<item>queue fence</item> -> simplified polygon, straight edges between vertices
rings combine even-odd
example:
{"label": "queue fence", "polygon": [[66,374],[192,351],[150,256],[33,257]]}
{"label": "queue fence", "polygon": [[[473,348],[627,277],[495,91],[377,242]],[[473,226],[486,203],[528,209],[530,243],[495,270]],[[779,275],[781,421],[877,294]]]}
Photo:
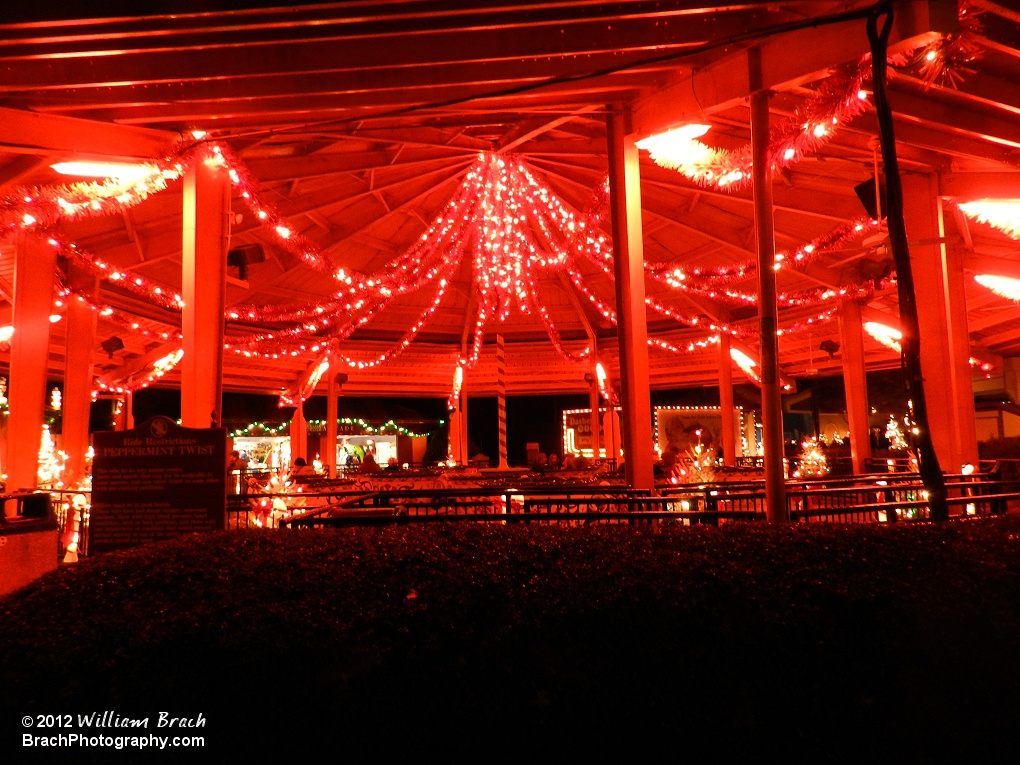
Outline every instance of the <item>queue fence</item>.
{"label": "queue fence", "polygon": [[[250,527],[317,528],[428,522],[484,522],[580,525],[586,523],[655,523],[714,524],[763,521],[766,517],[766,495],[763,481],[659,486],[654,494],[621,486],[551,485],[390,490],[338,489],[325,484],[295,493],[254,492],[227,495],[225,527],[231,529]],[[929,520],[931,511],[918,473],[898,472],[805,479],[785,482],[787,518],[796,523],[886,523]],[[1020,479],[1003,480],[996,471],[946,475],[946,484],[951,520],[999,515],[1020,501]],[[67,523],[78,523],[78,555],[89,555],[89,526],[88,491],[51,491],[51,506],[63,539]]]}

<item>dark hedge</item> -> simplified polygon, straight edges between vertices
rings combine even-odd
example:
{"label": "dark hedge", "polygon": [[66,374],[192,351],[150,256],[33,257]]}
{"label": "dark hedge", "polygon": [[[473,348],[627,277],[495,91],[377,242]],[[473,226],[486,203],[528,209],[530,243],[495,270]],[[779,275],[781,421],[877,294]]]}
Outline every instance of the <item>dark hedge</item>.
{"label": "dark hedge", "polygon": [[[901,757],[910,762],[938,762],[1015,750],[1011,728],[1020,708],[1020,517],[939,525],[653,526],[542,527],[452,524],[320,532],[241,531],[195,536],[100,557],[62,568],[0,602],[0,694],[10,741],[20,737],[22,715],[113,711],[124,717],[205,715],[206,750],[219,755],[322,756],[335,760],[441,755],[470,761],[646,759],[664,753],[669,759],[846,762]],[[132,761],[127,752],[81,750],[75,760]],[[161,755],[169,761],[184,761],[178,751]]]}

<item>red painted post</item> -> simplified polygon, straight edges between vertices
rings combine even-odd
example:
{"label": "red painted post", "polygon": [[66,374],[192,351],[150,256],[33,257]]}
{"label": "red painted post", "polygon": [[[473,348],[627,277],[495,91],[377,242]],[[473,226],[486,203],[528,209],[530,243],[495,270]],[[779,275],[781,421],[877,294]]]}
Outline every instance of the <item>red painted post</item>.
{"label": "red painted post", "polygon": [[184,355],[180,361],[182,426],[196,428],[220,427],[221,418],[226,260],[229,238],[230,184],[226,168],[199,162],[183,178],[182,295],[185,304],[182,317],[183,345]]}
{"label": "red painted post", "polygon": [[775,261],[772,184],[769,169],[769,91],[762,89],[761,50],[754,47],[748,52],[751,118],[752,172],[759,289],[759,326],[764,459],[766,492],[766,515],[769,523],[784,523],[788,521],[785,493],[784,456],[784,438],[780,381],[779,377]]}
{"label": "red painted post", "polygon": [[651,491],[654,487],[653,456],[644,280],[639,159],[637,147],[627,133],[624,113],[612,108],[607,117],[607,133],[609,153],[610,197],[613,237],[615,283],[617,305],[623,421],[624,458],[627,483],[633,488]]}
{"label": "red painted post", "polygon": [[15,256],[13,318],[14,333],[11,339],[11,369],[8,397],[10,407],[7,452],[8,457],[6,491],[35,489],[38,481],[38,454],[40,450],[46,395],[50,334],[56,252],[55,248],[36,236],[22,233],[17,237]]}

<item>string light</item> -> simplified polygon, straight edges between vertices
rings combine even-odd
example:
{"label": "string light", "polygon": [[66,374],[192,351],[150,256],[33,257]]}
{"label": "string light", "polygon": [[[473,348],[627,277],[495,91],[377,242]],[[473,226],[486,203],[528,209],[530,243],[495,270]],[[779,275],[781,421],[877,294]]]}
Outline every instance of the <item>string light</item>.
{"label": "string light", "polygon": [[[355,428],[361,429],[361,435],[396,435],[417,438],[428,437],[430,433],[419,433],[399,425],[391,419],[375,427],[361,418],[337,418],[337,425],[349,430]],[[327,420],[313,420],[308,421],[309,431],[317,431],[326,430]]]}
{"label": "string light", "polygon": [[95,385],[98,391],[117,394],[125,394],[145,388],[174,369],[179,363],[183,357],[184,353],[183,349],[176,349],[153,362],[148,373],[138,377],[132,377],[128,381],[118,384],[112,384],[100,379],[95,380]]}
{"label": "string light", "polygon": [[[488,327],[507,322],[512,312],[537,316],[557,352],[571,362],[586,363],[592,350],[587,346],[577,349],[565,343],[539,296],[538,276],[566,274],[609,323],[616,324],[616,314],[587,286],[578,265],[582,260],[591,263],[611,281],[614,277],[611,242],[599,230],[607,208],[608,186],[604,181],[595,192],[592,205],[582,215],[571,210],[518,156],[480,153],[455,194],[419,239],[377,274],[362,275],[336,269],[262,198],[248,171],[223,145],[201,144],[173,149],[165,160],[153,162],[144,178],[127,186],[119,180],[19,191],[0,200],[0,221],[42,233],[45,223],[60,217],[83,218],[125,210],[178,179],[198,162],[226,169],[241,197],[277,243],[312,268],[332,274],[340,285],[327,300],[287,306],[235,306],[225,314],[233,322],[275,322],[285,325],[271,331],[229,334],[225,347],[240,355],[270,359],[314,353],[331,355],[337,362],[361,370],[390,361],[410,345],[435,314],[463,263],[469,264],[477,300],[470,352],[460,366],[468,370],[478,360]],[[345,342],[400,298],[432,285],[434,296],[404,335],[391,348],[370,357],[348,355]],[[648,276],[674,290],[706,294],[715,299],[753,306],[757,298],[727,285],[754,272],[752,263],[714,270],[690,271],[646,264]],[[63,255],[103,279],[175,312],[184,306],[180,294],[111,265],[72,244],[50,235],[48,241]],[[719,332],[739,333],[747,330],[719,326],[649,297],[648,307],[684,326],[705,328],[705,336],[681,345],[650,337],[649,346],[674,353],[697,352],[717,343]],[[876,221],[855,221],[793,251],[777,255],[777,268],[802,266],[821,253],[877,228]],[[782,307],[803,307],[869,296],[867,285],[834,290],[824,289],[779,295]],[[180,337],[180,331],[155,332],[65,288],[60,297],[82,300],[106,319],[153,339],[169,341]],[[112,391],[142,387],[171,369],[170,365]],[[308,397],[319,380],[315,378],[296,397]],[[832,313],[822,311],[806,322],[830,320]]]}

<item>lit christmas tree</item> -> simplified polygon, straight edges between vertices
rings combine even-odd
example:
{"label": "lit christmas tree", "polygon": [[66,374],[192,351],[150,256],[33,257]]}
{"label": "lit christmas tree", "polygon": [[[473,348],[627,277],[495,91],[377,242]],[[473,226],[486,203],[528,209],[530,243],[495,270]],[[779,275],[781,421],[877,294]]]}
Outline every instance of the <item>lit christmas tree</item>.
{"label": "lit christmas tree", "polygon": [[793,478],[826,475],[829,471],[825,455],[822,451],[817,439],[813,437],[802,442],[802,451],[798,458],[797,467],[794,473]]}
{"label": "lit christmas tree", "polygon": [[37,475],[39,488],[48,489],[56,489],[63,488],[62,475],[64,471],[67,455],[63,452],[55,449],[55,443],[50,433],[48,425],[44,425],[40,449],[38,456],[38,464]]}
{"label": "lit christmas tree", "polygon": [[886,426],[885,435],[888,441],[890,450],[907,450],[908,444],[900,427],[898,421],[890,415],[890,419]]}
{"label": "lit christmas tree", "polygon": [[696,430],[697,443],[689,448],[684,454],[678,457],[676,470],[682,483],[709,483],[715,480],[716,453],[714,448],[701,443],[702,430]]}

